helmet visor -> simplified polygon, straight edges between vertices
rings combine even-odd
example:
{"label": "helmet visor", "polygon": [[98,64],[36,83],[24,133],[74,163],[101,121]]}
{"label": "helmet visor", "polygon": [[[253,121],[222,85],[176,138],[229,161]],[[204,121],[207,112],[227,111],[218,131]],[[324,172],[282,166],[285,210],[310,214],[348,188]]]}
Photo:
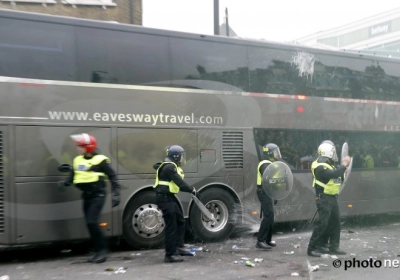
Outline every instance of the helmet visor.
{"label": "helmet visor", "polygon": [[84,146],[91,143],[90,138],[88,134],[84,133],[80,134],[70,135],[71,139],[75,142],[77,146]]}
{"label": "helmet visor", "polygon": [[335,147],[333,149],[332,160],[335,162],[339,161],[338,160],[338,158]]}
{"label": "helmet visor", "polygon": [[83,143],[83,139],[82,134],[77,134],[73,135],[70,135],[71,138],[74,142],[79,143]]}
{"label": "helmet visor", "polygon": [[275,159],[279,159],[283,158],[281,156],[280,150],[281,149],[277,148],[273,150],[273,156]]}
{"label": "helmet visor", "polygon": [[180,155],[181,155],[180,158],[180,163],[181,165],[185,165],[186,163],[186,152],[181,152]]}

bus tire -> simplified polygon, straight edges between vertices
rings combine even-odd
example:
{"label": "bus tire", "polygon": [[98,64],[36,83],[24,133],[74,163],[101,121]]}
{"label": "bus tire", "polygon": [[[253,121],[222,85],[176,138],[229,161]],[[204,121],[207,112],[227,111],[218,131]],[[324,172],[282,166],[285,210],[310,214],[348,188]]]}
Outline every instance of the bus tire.
{"label": "bus tire", "polygon": [[217,221],[215,224],[214,224],[206,218],[195,204],[192,205],[189,217],[190,217],[190,222],[192,233],[197,240],[214,242],[215,241],[220,241],[228,238],[232,232],[235,226],[234,222],[235,220],[234,216],[236,203],[231,195],[227,191],[220,189],[212,188],[201,193],[201,201],[214,215]]}
{"label": "bus tire", "polygon": [[156,194],[152,191],[146,191],[135,196],[130,200],[125,209],[123,217],[123,235],[129,245],[135,248],[143,249],[158,248],[164,243],[164,231],[165,225],[164,220],[162,217],[162,212],[156,204]]}

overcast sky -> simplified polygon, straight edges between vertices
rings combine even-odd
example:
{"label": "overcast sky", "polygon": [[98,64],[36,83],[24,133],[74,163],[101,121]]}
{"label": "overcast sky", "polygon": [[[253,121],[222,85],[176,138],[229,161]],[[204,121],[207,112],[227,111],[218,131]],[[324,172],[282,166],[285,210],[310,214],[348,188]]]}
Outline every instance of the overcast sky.
{"label": "overcast sky", "polygon": [[[224,23],[225,8],[228,8],[229,16],[229,26],[241,37],[270,40],[283,42],[292,40],[321,31],[333,28],[400,7],[400,0],[361,1],[357,0],[337,0],[331,1],[321,0],[219,0],[220,8],[220,24]],[[173,30],[210,35],[214,33],[213,12],[214,0],[143,0],[143,25],[149,27]]]}

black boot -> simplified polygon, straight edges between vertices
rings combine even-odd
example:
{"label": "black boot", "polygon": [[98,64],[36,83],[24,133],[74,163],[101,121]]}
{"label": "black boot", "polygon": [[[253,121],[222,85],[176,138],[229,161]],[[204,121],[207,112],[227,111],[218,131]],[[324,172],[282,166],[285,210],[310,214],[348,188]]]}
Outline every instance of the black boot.
{"label": "black boot", "polygon": [[176,254],[176,255],[185,256],[195,256],[195,253],[193,253],[186,249],[182,247],[177,247]]}
{"label": "black boot", "polygon": [[321,253],[315,250],[308,250],[307,252],[308,256],[317,257],[321,257]]}
{"label": "black boot", "polygon": [[320,247],[316,250],[322,254],[329,254],[329,249],[326,247]]}
{"label": "black boot", "polygon": [[265,242],[258,241],[256,244],[256,248],[265,249],[271,249],[272,247],[267,245]]}
{"label": "black boot", "polygon": [[336,249],[331,249],[329,250],[329,254],[340,255],[344,255],[348,254],[346,252],[341,250],[338,248]]}
{"label": "black boot", "polygon": [[89,262],[94,263],[102,263],[106,261],[107,260],[107,256],[108,254],[107,250],[103,250],[99,252],[94,255],[89,261]]}
{"label": "black boot", "polygon": [[185,260],[180,256],[178,255],[172,255],[170,256],[165,256],[164,261],[166,263],[182,262]]}

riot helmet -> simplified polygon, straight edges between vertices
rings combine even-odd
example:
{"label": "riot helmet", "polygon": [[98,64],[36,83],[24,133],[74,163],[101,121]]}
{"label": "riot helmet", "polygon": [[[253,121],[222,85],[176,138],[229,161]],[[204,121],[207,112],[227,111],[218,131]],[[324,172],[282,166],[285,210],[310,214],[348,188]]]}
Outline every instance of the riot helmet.
{"label": "riot helmet", "polygon": [[326,157],[332,160],[332,161],[337,162],[338,160],[338,159],[335,146],[330,140],[326,140],[322,142],[318,148],[318,152],[319,156]]}
{"label": "riot helmet", "polygon": [[263,146],[263,157],[266,159],[271,159],[278,160],[282,158],[281,155],[279,147],[275,144],[273,143],[269,143]]}
{"label": "riot helmet", "polygon": [[325,140],[320,144],[326,143],[331,144],[333,146],[335,146],[333,142],[330,140]]}
{"label": "riot helmet", "polygon": [[173,145],[169,147],[168,147],[166,151],[166,157],[175,163],[180,165],[184,165],[186,162],[186,155],[185,151],[181,146],[177,145]]}
{"label": "riot helmet", "polygon": [[71,137],[73,141],[75,141],[76,146],[84,147],[85,148],[87,153],[92,153],[96,150],[97,146],[97,141],[95,137],[91,135],[84,133],[80,134],[74,135],[69,136]]}

